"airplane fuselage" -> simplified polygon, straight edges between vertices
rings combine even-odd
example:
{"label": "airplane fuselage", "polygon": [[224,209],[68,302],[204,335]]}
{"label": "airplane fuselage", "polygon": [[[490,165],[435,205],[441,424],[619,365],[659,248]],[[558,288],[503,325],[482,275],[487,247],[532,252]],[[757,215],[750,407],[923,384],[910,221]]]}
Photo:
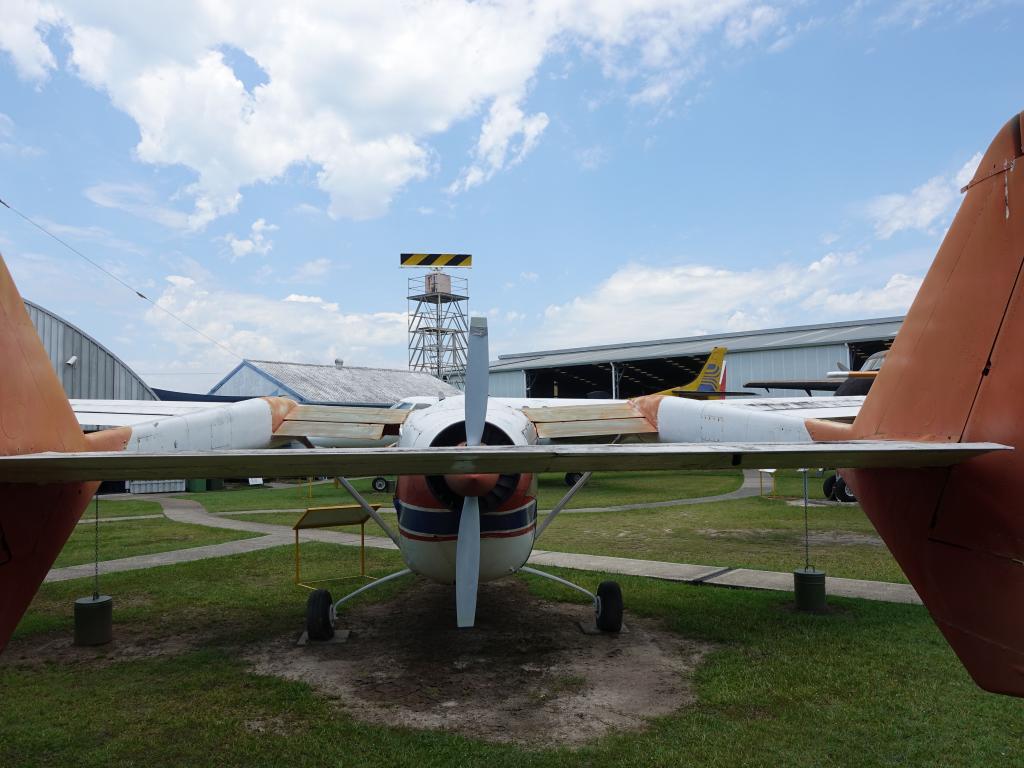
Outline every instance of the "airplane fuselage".
{"label": "airplane fuselage", "polygon": [[[437,582],[453,584],[456,576],[456,549],[463,498],[453,486],[453,476],[402,476],[398,478],[394,504],[397,515],[400,547],[403,558],[410,569]],[[480,581],[489,581],[513,574],[527,562],[536,536],[537,510],[537,480],[533,474],[499,475],[490,491],[481,498],[480,525]],[[462,397],[453,397],[411,414],[402,427],[397,444],[403,447],[431,447],[457,445],[465,441],[464,406]],[[488,407],[484,440],[486,444],[528,445],[537,444],[537,431],[521,410],[500,401],[491,401]]]}

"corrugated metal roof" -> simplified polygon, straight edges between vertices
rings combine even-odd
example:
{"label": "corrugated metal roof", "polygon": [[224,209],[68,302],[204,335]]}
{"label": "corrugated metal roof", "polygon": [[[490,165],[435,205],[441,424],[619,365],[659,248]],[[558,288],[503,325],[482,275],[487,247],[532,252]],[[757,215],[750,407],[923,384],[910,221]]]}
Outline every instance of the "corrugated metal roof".
{"label": "corrugated metal roof", "polygon": [[307,402],[393,404],[407,397],[421,396],[454,395],[460,393],[458,389],[426,373],[395,369],[293,363],[274,361],[246,360],[245,364],[269,376]]}
{"label": "corrugated metal roof", "polygon": [[902,324],[903,316],[856,321],[800,326],[734,333],[712,334],[683,338],[636,342],[558,350],[505,354],[490,364],[490,372],[510,370],[559,367],[656,358],[695,356],[708,354],[714,346],[724,346],[735,352],[750,350],[781,349],[867,341],[894,337]]}

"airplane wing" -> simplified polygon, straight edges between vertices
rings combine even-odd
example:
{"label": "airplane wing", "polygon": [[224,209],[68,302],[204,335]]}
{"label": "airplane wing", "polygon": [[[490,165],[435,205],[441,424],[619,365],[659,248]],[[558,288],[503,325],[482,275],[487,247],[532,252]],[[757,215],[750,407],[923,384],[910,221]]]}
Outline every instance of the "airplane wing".
{"label": "airplane wing", "polygon": [[523,414],[535,425],[539,438],[554,439],[619,435],[657,434],[657,427],[649,421],[634,404],[628,401],[621,402],[577,405],[529,407],[522,408]]}
{"label": "airplane wing", "polygon": [[[284,417],[282,422],[271,434],[275,444],[310,438],[343,439],[361,441],[376,441],[387,435],[397,435],[399,428],[411,411],[396,408],[308,405],[295,405]],[[213,418],[219,413],[225,413],[237,404],[202,401],[102,400],[77,399],[69,401],[80,425],[94,429],[138,425],[176,417],[189,417],[204,412]]]}
{"label": "airplane wing", "polygon": [[288,412],[280,426],[274,432],[274,437],[303,438],[315,437],[378,440],[384,435],[397,435],[399,427],[406,419],[411,411],[388,408],[297,405]]}
{"label": "airplane wing", "polygon": [[869,440],[862,441],[799,443],[715,443],[671,444],[502,446],[276,450],[272,449],[161,453],[93,452],[51,452],[0,457],[0,483],[57,483],[109,479],[205,478],[255,475],[270,476],[409,474],[417,475],[583,471],[763,468],[791,468],[833,466],[854,468],[950,466],[986,453],[1013,449],[997,443],[967,443]]}
{"label": "airplane wing", "polygon": [[837,379],[803,379],[799,380],[776,380],[754,381],[745,383],[744,387],[759,389],[782,389],[812,391],[835,391],[843,384],[843,380]]}
{"label": "airplane wing", "polygon": [[135,425],[164,417],[188,415],[222,405],[216,402],[194,401],[122,400],[73,399],[69,401],[80,425],[89,428],[104,428]]}
{"label": "airplane wing", "polygon": [[[511,406],[519,408],[534,425],[540,438],[556,441],[630,435],[666,439],[659,431],[657,399],[660,395],[639,398],[629,401],[601,401],[590,404],[554,405],[555,400],[508,401]],[[728,414],[730,418],[760,415],[787,422],[803,424],[806,419],[819,419],[849,423],[855,418],[865,400],[863,396],[843,397],[751,398],[711,400],[684,405],[674,402],[671,407],[677,411],[688,409],[694,413],[695,421],[714,424]],[[685,439],[667,438],[675,442],[687,442],[698,439],[694,436]]]}

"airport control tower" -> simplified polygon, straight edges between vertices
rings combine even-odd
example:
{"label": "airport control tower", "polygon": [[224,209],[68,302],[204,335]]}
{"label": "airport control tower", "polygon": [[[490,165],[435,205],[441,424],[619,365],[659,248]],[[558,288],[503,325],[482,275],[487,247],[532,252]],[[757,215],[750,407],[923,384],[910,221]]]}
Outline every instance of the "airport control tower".
{"label": "airport control tower", "polygon": [[408,283],[409,369],[426,372],[459,388],[463,388],[467,359],[468,311],[468,278],[454,276],[445,270],[453,268],[469,268],[472,264],[472,256],[468,254],[440,254],[404,253],[400,256],[401,267],[425,269],[426,273],[410,278]]}

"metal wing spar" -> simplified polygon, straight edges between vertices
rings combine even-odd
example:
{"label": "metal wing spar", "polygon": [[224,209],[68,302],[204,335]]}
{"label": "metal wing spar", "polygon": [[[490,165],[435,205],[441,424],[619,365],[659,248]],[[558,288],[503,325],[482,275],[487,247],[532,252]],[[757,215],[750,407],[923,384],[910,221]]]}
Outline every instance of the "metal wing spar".
{"label": "metal wing spar", "polygon": [[603,445],[502,446],[288,450],[256,450],[159,453],[92,452],[62,453],[53,452],[0,457],[0,483],[53,483],[89,480],[280,476],[397,474],[412,475],[586,471],[828,467],[875,468],[950,466],[982,454],[1013,449],[996,443],[941,443],[873,440],[865,441],[797,443],[684,443]]}

